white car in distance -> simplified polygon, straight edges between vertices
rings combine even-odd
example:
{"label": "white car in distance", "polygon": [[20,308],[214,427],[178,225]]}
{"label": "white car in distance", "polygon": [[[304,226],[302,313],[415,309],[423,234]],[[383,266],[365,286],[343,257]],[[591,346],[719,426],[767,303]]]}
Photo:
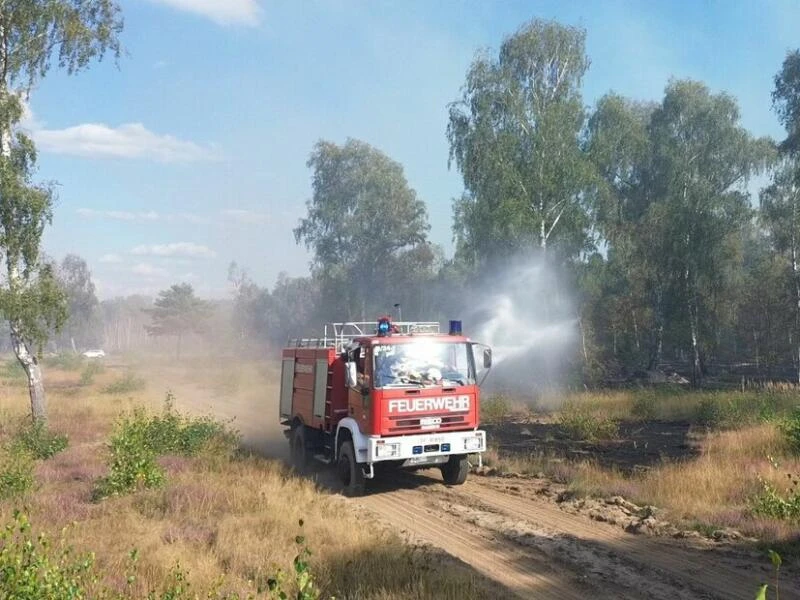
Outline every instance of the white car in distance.
{"label": "white car in distance", "polygon": [[101,349],[95,349],[91,350],[88,350],[83,353],[83,357],[91,359],[101,358],[105,357],[105,352]]}

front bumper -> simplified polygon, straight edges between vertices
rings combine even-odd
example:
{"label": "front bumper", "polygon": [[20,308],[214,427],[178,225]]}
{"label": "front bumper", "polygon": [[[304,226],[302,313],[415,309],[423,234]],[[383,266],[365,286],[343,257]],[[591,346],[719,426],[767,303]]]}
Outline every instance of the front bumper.
{"label": "front bumper", "polygon": [[373,463],[402,460],[406,462],[405,466],[443,462],[442,457],[446,458],[451,455],[457,455],[481,453],[486,451],[486,432],[481,430],[383,437],[373,436],[368,437],[367,456],[367,463]]}

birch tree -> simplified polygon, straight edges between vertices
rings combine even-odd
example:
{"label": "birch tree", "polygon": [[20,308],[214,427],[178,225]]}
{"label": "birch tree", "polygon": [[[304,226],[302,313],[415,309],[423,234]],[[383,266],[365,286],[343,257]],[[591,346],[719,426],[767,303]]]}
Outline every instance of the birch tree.
{"label": "birch tree", "polygon": [[455,228],[459,251],[473,260],[500,258],[522,248],[537,246],[546,254],[554,247],[564,256],[571,257],[587,246],[587,217],[581,196],[591,172],[578,142],[586,118],[579,87],[590,62],[585,53],[585,31],[552,22],[534,20],[503,41],[497,59],[485,54],[476,58],[468,71],[461,99],[450,106],[447,134],[450,144],[450,157],[462,174],[466,191],[455,207]]}
{"label": "birch tree", "polygon": [[798,369],[796,382],[800,383],[800,187],[797,180],[798,167],[792,159],[786,158],[775,172],[771,185],[761,191],[760,199],[762,220],[768,229],[773,249],[788,256],[790,273],[789,277],[793,296],[794,328],[794,337],[797,342],[795,365]]}
{"label": "birch tree", "polygon": [[671,295],[687,329],[694,385],[699,385],[702,379],[703,325],[711,322],[713,297],[720,294],[726,284],[726,267],[735,257],[734,245],[750,215],[749,197],[746,187],[749,177],[764,167],[772,152],[772,143],[766,139],[755,140],[739,123],[740,115],[736,101],[727,94],[712,94],[704,84],[687,80],[671,82],[667,87],[663,101],[653,115],[648,128],[653,152],[651,174],[653,199],[644,218],[647,244],[653,264],[668,279],[667,293]]}
{"label": "birch tree", "polygon": [[65,316],[63,294],[59,290],[52,268],[41,263],[40,246],[43,230],[52,220],[53,191],[50,185],[35,185],[32,179],[36,158],[34,143],[17,128],[23,113],[23,104],[33,86],[55,66],[71,74],[86,68],[92,61],[110,53],[118,56],[120,51],[118,36],[122,28],[119,8],[114,0],[0,0],[0,251],[5,272],[0,293],[0,312],[9,323],[13,349],[28,378],[33,419],[46,419],[45,394],[37,355],[49,330],[60,326]]}
{"label": "birch tree", "polygon": [[798,264],[800,248],[800,51],[796,50],[788,53],[774,81],[775,86],[772,93],[773,106],[786,130],[787,135],[779,147],[782,158],[780,165],[774,172],[772,183],[761,192],[761,215],[771,234],[771,242],[776,250],[788,255],[794,308],[794,337],[797,343],[796,354],[797,380],[800,384],[800,268]]}

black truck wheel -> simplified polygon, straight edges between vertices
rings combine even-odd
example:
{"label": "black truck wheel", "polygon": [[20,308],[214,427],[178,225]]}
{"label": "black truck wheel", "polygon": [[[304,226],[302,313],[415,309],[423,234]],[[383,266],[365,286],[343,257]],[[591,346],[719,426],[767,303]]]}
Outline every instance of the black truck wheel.
{"label": "black truck wheel", "polygon": [[291,457],[292,467],[299,473],[305,473],[308,469],[310,461],[310,454],[307,448],[306,443],[305,426],[301,424],[295,427],[292,431],[291,440]]}
{"label": "black truck wheel", "polygon": [[466,482],[469,469],[468,457],[465,455],[452,455],[447,462],[440,467],[444,483],[448,485],[460,485]]}
{"label": "black truck wheel", "polygon": [[355,450],[351,441],[346,441],[341,444],[337,465],[339,476],[344,487],[344,493],[348,496],[358,496],[363,495],[365,488],[365,478],[360,464],[356,462]]}

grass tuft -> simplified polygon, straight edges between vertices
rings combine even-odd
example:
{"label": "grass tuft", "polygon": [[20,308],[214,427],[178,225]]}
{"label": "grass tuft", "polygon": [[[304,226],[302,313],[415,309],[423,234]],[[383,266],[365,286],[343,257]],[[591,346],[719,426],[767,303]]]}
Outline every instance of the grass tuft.
{"label": "grass tuft", "polygon": [[558,423],[566,436],[574,440],[609,440],[617,437],[619,428],[617,421],[607,416],[598,413],[590,406],[574,402],[570,402],[564,405],[559,415]]}
{"label": "grass tuft", "polygon": [[129,372],[114,381],[104,387],[102,391],[106,394],[125,394],[143,390],[146,386],[146,382],[143,378],[136,376],[133,372]]}

